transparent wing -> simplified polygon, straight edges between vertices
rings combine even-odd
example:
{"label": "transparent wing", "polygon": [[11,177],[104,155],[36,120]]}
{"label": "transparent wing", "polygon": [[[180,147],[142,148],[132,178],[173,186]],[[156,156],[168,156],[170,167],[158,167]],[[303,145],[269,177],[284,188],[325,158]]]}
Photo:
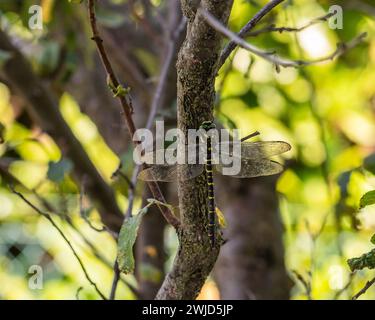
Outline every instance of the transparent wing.
{"label": "transparent wing", "polygon": [[205,154],[207,146],[203,144],[192,144],[188,146],[179,146],[178,149],[159,149],[139,155],[139,157],[142,162],[150,165],[166,163],[175,163],[179,159],[178,163],[187,163],[192,164],[199,163],[199,156]]}
{"label": "transparent wing", "polygon": [[[262,141],[258,142],[241,142],[241,157],[251,159],[262,159],[278,155],[290,150],[291,148],[290,144],[282,141]],[[233,142],[220,142],[220,152],[223,154],[232,154],[237,155]]]}
{"label": "transparent wing", "polygon": [[283,166],[279,163],[271,160],[265,159],[256,159],[258,160],[243,158],[241,160],[241,167],[238,173],[236,169],[232,175],[230,172],[225,172],[225,168],[229,170],[230,166],[225,166],[221,164],[215,166],[216,171],[217,171],[224,175],[228,175],[235,178],[249,178],[263,176],[267,176],[277,174],[283,171]]}
{"label": "transparent wing", "polygon": [[143,170],[139,173],[137,178],[144,181],[157,181],[172,182],[177,180],[177,172],[180,167],[181,173],[182,177],[181,178],[183,181],[191,179],[198,176],[202,173],[204,169],[204,165],[195,165],[179,164],[177,165],[151,165],[147,168]]}

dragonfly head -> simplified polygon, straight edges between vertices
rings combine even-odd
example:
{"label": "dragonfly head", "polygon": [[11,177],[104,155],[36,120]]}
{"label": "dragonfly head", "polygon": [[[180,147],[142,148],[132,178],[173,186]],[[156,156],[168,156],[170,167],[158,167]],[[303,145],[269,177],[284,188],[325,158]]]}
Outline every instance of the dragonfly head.
{"label": "dragonfly head", "polygon": [[200,125],[200,129],[202,129],[206,131],[209,131],[211,129],[216,129],[216,126],[213,121],[205,121]]}

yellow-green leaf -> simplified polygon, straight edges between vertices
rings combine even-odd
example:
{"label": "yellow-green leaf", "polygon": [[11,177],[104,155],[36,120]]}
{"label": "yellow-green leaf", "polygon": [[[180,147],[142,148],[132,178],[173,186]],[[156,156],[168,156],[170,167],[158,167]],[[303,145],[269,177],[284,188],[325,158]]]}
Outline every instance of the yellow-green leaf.
{"label": "yellow-green leaf", "polygon": [[369,205],[371,205],[375,204],[375,190],[372,190],[363,195],[360,200],[360,208],[363,208]]}

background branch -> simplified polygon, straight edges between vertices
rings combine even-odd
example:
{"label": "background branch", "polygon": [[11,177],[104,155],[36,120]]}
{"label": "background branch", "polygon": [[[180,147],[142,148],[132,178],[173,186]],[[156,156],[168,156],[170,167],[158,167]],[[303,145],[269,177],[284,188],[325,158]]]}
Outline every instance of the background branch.
{"label": "background branch", "polygon": [[309,61],[299,60],[291,60],[283,58],[279,56],[274,52],[269,51],[265,51],[247,42],[231,31],[227,28],[219,21],[212,15],[208,11],[201,10],[203,15],[211,26],[242,48],[247,50],[252,53],[272,63],[276,66],[277,70],[281,67],[296,67],[307,66],[323,62],[332,60],[344,54],[349,50],[355,47],[362,42],[367,35],[367,33],[363,33],[358,36],[347,43],[339,43],[336,50],[332,53],[325,57],[324,57]]}
{"label": "background branch", "polygon": [[[178,181],[179,206],[181,219],[183,226],[182,232],[178,232],[179,240],[179,249],[172,268],[165,278],[156,298],[160,300],[171,299],[195,299],[202,287],[213,267],[218,255],[220,244],[220,238],[218,233],[218,240],[215,247],[211,248],[206,227],[208,223],[206,176],[202,175],[196,178],[186,181]],[[186,134],[188,129],[197,129],[204,120],[213,120],[213,111],[215,92],[214,84],[217,72],[217,65],[221,43],[221,36],[207,23],[199,11],[195,12],[195,2],[183,1],[182,6],[183,11],[188,20],[186,39],[179,53],[177,67],[178,128]],[[201,0],[201,6],[214,15],[223,23],[227,23],[232,5],[232,1]]]}
{"label": "background branch", "polygon": [[277,27],[273,24],[271,25],[258,30],[253,31],[248,33],[247,36],[253,36],[251,37],[257,36],[264,33],[271,32],[277,32],[281,33],[286,32],[300,32],[306,29],[319,23],[327,21],[330,17],[331,17],[336,14],[334,13],[328,13],[328,14],[318,17],[312,20],[304,25],[300,27]]}
{"label": "background branch", "polygon": [[[238,34],[238,38],[243,38],[259,23],[261,19],[274,9],[274,8],[285,0],[272,0],[267,3],[261,10],[259,10],[257,14],[255,14],[253,18],[242,28]],[[223,50],[220,56],[218,66],[219,64],[219,68],[224,64],[226,60],[234,49],[235,49],[238,44],[234,41],[230,41]]]}

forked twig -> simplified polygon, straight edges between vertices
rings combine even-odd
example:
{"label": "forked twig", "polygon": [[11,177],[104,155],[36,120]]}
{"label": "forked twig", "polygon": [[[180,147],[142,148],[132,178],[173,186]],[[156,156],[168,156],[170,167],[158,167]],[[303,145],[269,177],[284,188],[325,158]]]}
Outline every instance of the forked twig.
{"label": "forked twig", "polygon": [[368,281],[364,287],[357,293],[352,297],[352,300],[356,300],[361,296],[366,293],[371,286],[375,284],[375,276],[372,280]]}
{"label": "forked twig", "polygon": [[245,36],[253,36],[251,37],[257,36],[264,33],[273,32],[277,32],[281,33],[286,32],[300,32],[318,23],[327,21],[330,17],[334,16],[337,13],[331,12],[327,14],[313,19],[304,25],[300,27],[276,27],[275,25],[271,25],[258,30],[252,31],[254,32],[250,32]]}
{"label": "forked twig", "polygon": [[[240,31],[238,34],[239,38],[243,38],[258,24],[260,20],[285,0],[273,0],[271,1],[270,1],[260,10],[254,16]],[[223,50],[220,56],[219,61],[219,68],[224,64],[226,60],[234,49],[236,48],[237,44],[236,42],[232,40],[227,45]]]}
{"label": "forked twig", "polygon": [[274,64],[278,70],[282,67],[296,67],[307,66],[317,64],[323,62],[332,60],[342,55],[362,42],[367,35],[365,32],[356,37],[347,43],[339,43],[336,50],[332,53],[325,57],[324,57],[309,61],[301,60],[291,60],[283,58],[279,56],[273,51],[266,51],[255,46],[247,42],[236,34],[230,30],[226,27],[218,20],[211,14],[205,10],[199,9],[199,10],[205,18],[208,23],[215,29],[227,37],[233,42],[242,48],[247,50],[256,55],[263,58],[268,61]]}

